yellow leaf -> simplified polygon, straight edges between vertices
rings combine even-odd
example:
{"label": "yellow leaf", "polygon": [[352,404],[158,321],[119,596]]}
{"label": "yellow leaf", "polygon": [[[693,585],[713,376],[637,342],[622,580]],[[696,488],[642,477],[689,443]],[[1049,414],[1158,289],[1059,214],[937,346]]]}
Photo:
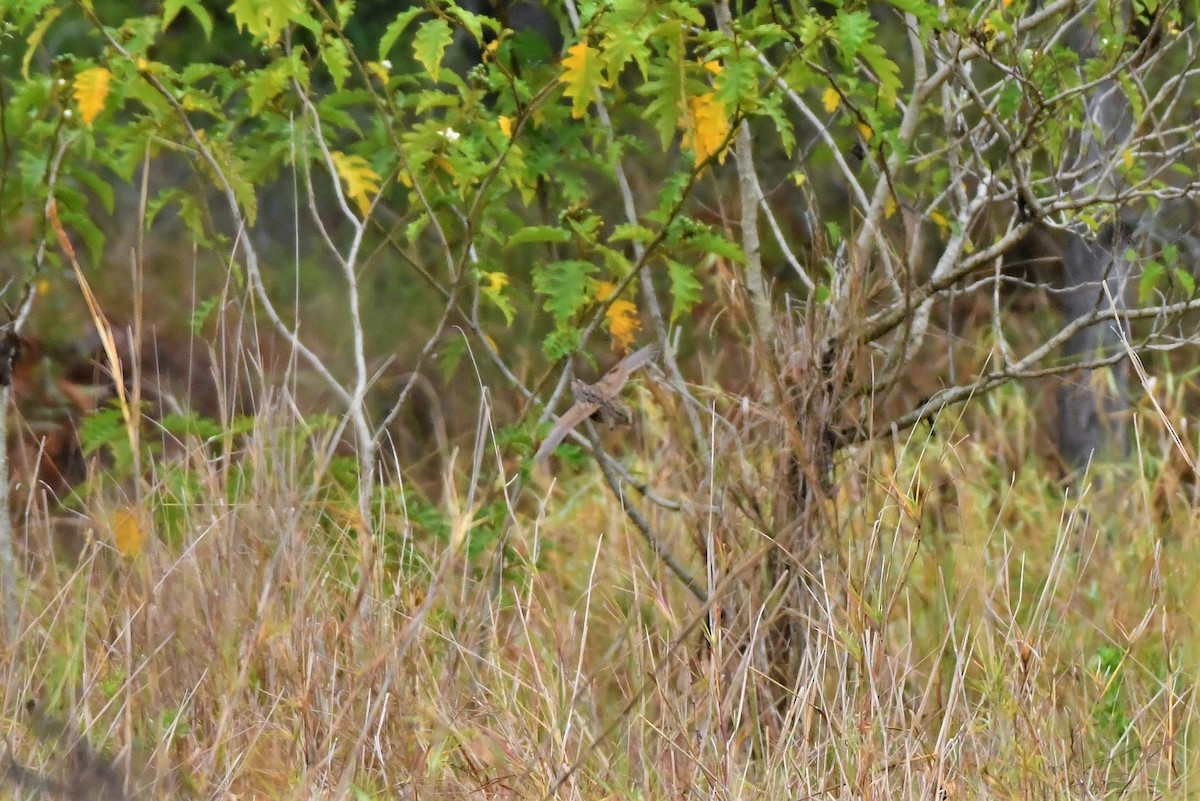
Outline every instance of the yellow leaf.
{"label": "yellow leaf", "polygon": [[486,291],[501,291],[509,282],[509,277],[503,272],[496,271],[494,272],[483,272],[481,276],[487,284],[482,288]]}
{"label": "yellow leaf", "polygon": [[112,73],[103,67],[91,67],[80,72],[75,76],[74,85],[74,96],[79,106],[81,116],[85,124],[90,126],[103,109],[109,90]]}
{"label": "yellow leaf", "polygon": [[874,133],[872,128],[865,123],[859,122],[857,124],[857,128],[864,141],[869,142],[873,137]]}
{"label": "yellow leaf", "polygon": [[897,211],[897,203],[895,197],[889,194],[885,202],[884,215],[885,213],[885,219],[891,219]]}
{"label": "yellow leaf", "polygon": [[[695,151],[695,165],[699,165],[721,150],[727,139],[730,127],[724,104],[716,98],[712,92],[688,98],[687,102],[688,108],[687,128],[684,133],[683,147]],[[725,153],[722,149],[719,160],[723,163]]]}
{"label": "yellow leaf", "polygon": [[612,302],[606,312],[610,333],[617,350],[628,350],[634,340],[635,332],[641,328],[641,323],[638,317],[636,305],[628,300],[619,299]]}
{"label": "yellow leaf", "polygon": [[588,106],[595,97],[599,87],[603,85],[602,68],[598,52],[585,42],[580,42],[567,49],[568,55],[561,60],[565,71],[559,78],[559,82],[566,85],[564,96],[572,99],[572,117],[576,119],[582,118]]}
{"label": "yellow leaf", "polygon": [[1133,150],[1127,148],[1123,153],[1123,162],[1126,169],[1132,169],[1135,162]]}
{"label": "yellow leaf", "polygon": [[723,67],[719,60],[713,60],[704,63],[703,65],[705,69],[715,76],[721,74]]}
{"label": "yellow leaf", "polygon": [[594,284],[594,289],[596,300],[602,303],[610,299],[616,291],[616,287],[612,282],[606,281],[596,281]]}
{"label": "yellow leaf", "polygon": [[841,102],[841,97],[835,88],[830,87],[825,90],[822,96],[822,103],[826,111],[831,113],[837,109]]}
{"label": "yellow leaf", "polygon": [[365,66],[382,84],[386,85],[389,80],[389,72],[387,67],[380,62],[372,61],[368,61]]}
{"label": "yellow leaf", "polygon": [[943,232],[947,230],[949,226],[948,222],[945,216],[935,211],[930,211],[929,217]]}
{"label": "yellow leaf", "polygon": [[512,119],[506,116],[501,115],[498,118],[500,128],[505,137],[511,139],[512,135]]}
{"label": "yellow leaf", "polygon": [[349,155],[335,150],[330,155],[336,170],[346,187],[346,195],[355,202],[364,218],[368,212],[375,195],[380,191],[380,177],[369,165],[363,157],[356,155]]}
{"label": "yellow leaf", "polygon": [[146,532],[141,520],[139,510],[133,507],[126,507],[116,511],[110,518],[110,522],[115,546],[122,555],[128,558],[136,557],[141,554],[146,540]]}

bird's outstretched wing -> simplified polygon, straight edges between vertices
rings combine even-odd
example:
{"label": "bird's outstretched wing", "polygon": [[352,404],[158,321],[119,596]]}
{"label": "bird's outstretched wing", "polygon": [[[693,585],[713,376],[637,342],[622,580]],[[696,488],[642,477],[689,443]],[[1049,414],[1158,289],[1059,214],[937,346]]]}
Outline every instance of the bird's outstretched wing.
{"label": "bird's outstretched wing", "polygon": [[576,379],[571,385],[577,401],[559,418],[534,456],[535,463],[542,463],[577,425],[614,400],[633,372],[649,363],[658,353],[657,345],[649,345],[638,350],[621,360],[592,386]]}

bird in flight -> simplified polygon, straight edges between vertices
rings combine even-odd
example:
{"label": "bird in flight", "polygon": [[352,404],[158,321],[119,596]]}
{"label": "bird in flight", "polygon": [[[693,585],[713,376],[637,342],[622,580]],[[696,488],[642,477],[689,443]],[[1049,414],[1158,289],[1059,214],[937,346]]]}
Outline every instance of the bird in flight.
{"label": "bird in flight", "polygon": [[586,418],[590,417],[606,424],[611,428],[617,425],[629,425],[631,418],[628,409],[618,401],[619,393],[633,372],[649,363],[658,353],[657,345],[649,345],[638,350],[622,359],[595,383],[590,385],[578,379],[572,381],[572,390],[576,401],[559,419],[550,431],[535,455],[535,463],[543,463],[573,429]]}

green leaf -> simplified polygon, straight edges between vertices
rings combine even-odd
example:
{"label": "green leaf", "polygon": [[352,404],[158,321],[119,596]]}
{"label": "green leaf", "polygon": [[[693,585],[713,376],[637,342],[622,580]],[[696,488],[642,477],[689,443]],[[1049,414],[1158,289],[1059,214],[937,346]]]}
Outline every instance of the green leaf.
{"label": "green leaf", "polygon": [[716,78],[714,84],[716,99],[722,103],[727,110],[751,108],[756,104],[759,91],[757,63],[748,59],[737,58],[726,62],[720,73]]}
{"label": "green leaf", "polygon": [[445,7],[446,13],[455,19],[470,32],[477,44],[483,44],[484,32],[485,27],[489,29],[494,33],[498,33],[501,29],[499,22],[492,17],[476,14],[466,10],[457,4],[451,4]]}
{"label": "green leaf", "polygon": [[574,315],[590,298],[589,276],[597,271],[597,267],[589,262],[574,260],[566,260],[535,267],[533,278],[535,291],[546,298],[543,308],[551,313],[558,327],[564,327]]}
{"label": "green leaf", "polygon": [[213,32],[213,21],[211,15],[198,0],[165,0],[163,7],[163,16],[161,30],[165,31],[174,20],[181,10],[186,8],[197,21],[204,31],[206,40],[211,41]]}
{"label": "green leaf", "polygon": [[304,0],[234,0],[229,7],[239,31],[244,29],[256,40],[271,46],[277,44],[284,30],[291,24],[296,24],[306,28],[316,34],[320,34],[321,26],[306,10]]}
{"label": "green leaf", "polygon": [[716,233],[702,231],[687,235],[686,244],[699,248],[705,252],[713,254],[738,264],[745,264],[747,260],[745,254],[737,244]]}
{"label": "green leaf", "polygon": [[1191,299],[1195,294],[1196,286],[1194,278],[1190,272],[1183,268],[1177,267],[1173,271],[1174,278],[1179,283],[1183,290],[1186,298]]}
{"label": "green leaf", "polygon": [[685,107],[684,66],[682,62],[682,32],[677,23],[670,25],[659,26],[659,35],[665,37],[666,51],[663,58],[654,59],[649,70],[650,78],[636,91],[649,98],[642,115],[659,133],[663,150],[667,149],[674,137]]}
{"label": "green leaf", "polygon": [[582,118],[591,102],[596,99],[601,88],[605,83],[602,63],[599,52],[584,40],[569,47],[562,61],[563,71],[559,78],[559,82],[565,85],[564,96],[572,99],[572,117],[576,119]]}
{"label": "green leaf", "polygon": [[424,23],[418,28],[413,44],[415,58],[424,66],[432,81],[437,82],[440,76],[441,63],[446,49],[452,40],[453,33],[448,23],[438,17]]}
{"label": "green leaf", "polygon": [[542,348],[543,352],[550,361],[555,362],[570,355],[578,349],[580,341],[581,332],[577,329],[563,329],[554,331],[543,340]]}
{"label": "green leaf", "polygon": [[643,79],[648,79],[651,52],[647,42],[654,23],[648,18],[640,24],[628,26],[621,25],[615,26],[607,31],[601,46],[608,83],[615,83],[624,67],[631,60],[636,63]]}
{"label": "green leaf", "polygon": [[60,6],[49,11],[45,15],[31,31],[26,40],[26,51],[21,63],[21,74],[24,79],[29,80],[29,65],[48,29],[62,12],[65,8]]}
{"label": "green leaf", "polygon": [[670,291],[672,298],[672,308],[670,320],[673,324],[678,319],[688,314],[691,310],[702,298],[702,284],[696,277],[693,269],[673,260],[668,259],[667,264],[670,281]]}
{"label": "green leaf", "polygon": [[655,232],[643,226],[631,223],[624,223],[616,226],[609,238],[609,242],[632,241],[646,243],[652,240],[655,236]]}
{"label": "green leaf", "polygon": [[342,39],[334,37],[327,37],[323,42],[321,49],[321,55],[334,81],[335,86],[338,90],[342,89],[351,72],[351,60],[345,43]]}
{"label": "green leaf", "polygon": [[564,229],[551,226],[529,226],[513,234],[507,241],[507,246],[513,246],[525,244],[550,242],[559,243],[569,242],[571,238],[570,232]]}
{"label": "green leaf", "polygon": [[915,17],[922,28],[928,30],[940,24],[938,7],[936,3],[931,3],[926,0],[888,0],[889,4]]}
{"label": "green leaf", "polygon": [[1145,305],[1151,301],[1157,292],[1166,272],[1164,265],[1156,261],[1150,261],[1144,264],[1138,287],[1138,295],[1140,304]]}
{"label": "green leaf", "polygon": [[835,26],[840,47],[841,59],[848,67],[859,54],[865,44],[869,39],[871,30],[877,25],[866,10],[861,10],[852,12],[839,12],[835,19]]}
{"label": "green leaf", "polygon": [[756,113],[769,119],[774,123],[775,129],[779,135],[784,152],[787,157],[791,158],[795,143],[795,138],[792,121],[782,107],[782,101],[779,94],[771,94],[762,98],[757,108]]}
{"label": "green leaf", "polygon": [[879,81],[879,97],[889,106],[894,106],[897,98],[897,93],[902,84],[899,75],[899,68],[896,63],[889,59],[881,46],[873,42],[866,42],[861,45],[858,55],[863,59],[875,74]]}
{"label": "green leaf", "polygon": [[199,335],[205,323],[220,303],[220,298],[217,296],[213,296],[198,303],[190,318],[190,326],[191,330],[194,335]]}
{"label": "green leaf", "polygon": [[379,46],[379,60],[385,60],[399,37],[413,20],[418,15],[425,10],[422,6],[418,5],[399,13],[394,21],[388,25],[380,39]]}
{"label": "green leaf", "polygon": [[1023,90],[1019,81],[1013,80],[1005,83],[1000,92],[997,104],[997,111],[1002,118],[1011,118],[1019,108],[1023,97]]}
{"label": "green leaf", "polygon": [[290,68],[286,61],[276,61],[266,68],[252,73],[246,76],[246,88],[247,96],[250,101],[250,111],[253,116],[261,113],[267,104],[283,93],[288,84]]}

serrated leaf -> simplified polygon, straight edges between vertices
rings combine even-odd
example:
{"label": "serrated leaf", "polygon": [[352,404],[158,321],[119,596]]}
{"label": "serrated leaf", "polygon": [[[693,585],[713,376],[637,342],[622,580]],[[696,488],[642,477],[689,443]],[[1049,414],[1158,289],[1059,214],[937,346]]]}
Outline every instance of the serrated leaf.
{"label": "serrated leaf", "polygon": [[745,264],[747,260],[745,254],[737,244],[716,233],[709,231],[701,231],[689,235],[686,241],[688,245],[698,248],[705,252],[713,254],[732,262],[739,264]]}
{"label": "serrated leaf", "polygon": [[601,49],[604,60],[608,86],[615,83],[624,67],[631,60],[637,64],[643,80],[648,79],[649,62],[651,53],[647,43],[650,31],[653,26],[652,20],[648,19],[635,26],[615,26],[606,32]]}
{"label": "serrated leaf", "polygon": [[181,10],[186,8],[202,27],[206,40],[211,41],[213,30],[213,21],[211,15],[198,0],[165,0],[163,7],[163,18],[161,30],[165,31],[174,20]]}
{"label": "serrated leaf", "polygon": [[609,238],[609,242],[632,241],[646,243],[650,241],[655,237],[655,233],[646,227],[632,223],[624,223],[616,226]]}
{"label": "serrated leaf", "polygon": [[551,226],[528,226],[518,231],[507,239],[507,245],[511,246],[534,243],[543,243],[547,242],[560,243],[570,242],[571,233],[564,229]]}
{"label": "serrated leaf", "polygon": [[762,98],[756,110],[757,115],[768,117],[774,124],[776,132],[779,134],[784,153],[790,159],[795,143],[795,138],[792,121],[782,107],[779,95],[773,94]]}
{"label": "serrated leaf", "polygon": [[440,76],[441,65],[446,49],[453,39],[453,31],[444,19],[436,18],[422,23],[414,37],[413,45],[414,55],[418,62],[424,66],[432,81],[437,82]]}
{"label": "serrated leaf", "polygon": [[101,67],[91,67],[80,72],[75,76],[73,87],[73,95],[80,108],[80,115],[85,124],[90,126],[103,109],[108,95],[112,74],[108,69]]}
{"label": "serrated leaf", "polygon": [[875,74],[879,82],[879,97],[890,107],[895,105],[898,91],[902,85],[899,75],[899,68],[897,64],[887,57],[886,53],[881,46],[873,42],[866,42],[860,47],[859,55]]}
{"label": "serrated leaf", "polygon": [[597,270],[596,266],[589,262],[574,260],[548,263],[534,269],[533,280],[535,292],[546,297],[543,308],[551,313],[558,327],[564,327],[574,315],[590,298],[589,290],[590,286],[589,276]]}
{"label": "serrated leaf", "polygon": [[847,65],[851,64],[869,38],[871,30],[877,25],[868,11],[862,10],[851,12],[840,11],[835,18],[835,27],[840,48],[840,53],[843,63]]}
{"label": "serrated leaf", "polygon": [[504,295],[503,290],[509,282],[508,275],[502,272],[497,271],[493,272],[480,272],[479,290],[482,295],[501,311],[505,318],[506,326],[511,326],[515,318],[515,309],[510,300]]}
{"label": "serrated leaf", "polygon": [[641,322],[638,316],[636,304],[624,299],[617,299],[612,302],[605,312],[606,323],[614,344],[614,350],[628,350],[633,343],[637,331],[641,329]]}
{"label": "serrated leaf", "polygon": [[714,82],[714,88],[717,101],[723,104],[726,109],[742,109],[753,108],[756,104],[759,90],[758,79],[758,64],[748,59],[736,58],[727,60]]}
{"label": "serrated leaf", "polygon": [[60,6],[50,9],[32,29],[26,40],[26,51],[22,59],[21,74],[24,79],[29,80],[29,65],[49,28],[65,8]]}
{"label": "serrated leaf", "polygon": [[667,51],[665,59],[655,59],[650,66],[650,78],[637,90],[649,99],[643,115],[655,128],[660,136],[663,149],[668,148],[686,113],[683,74],[681,59],[680,32],[675,25],[674,35],[667,34]]}
{"label": "serrated leaf", "polygon": [[399,37],[414,19],[425,10],[422,6],[418,5],[399,13],[393,22],[388,25],[379,41],[379,60],[386,60],[390,51],[394,46]]}
{"label": "serrated leaf", "polygon": [[560,329],[550,333],[543,341],[542,346],[543,352],[551,362],[564,358],[577,350],[579,346],[581,332],[577,329],[570,328],[568,329]]}
{"label": "serrated leaf", "polygon": [[588,107],[604,84],[603,67],[597,51],[585,42],[580,42],[567,49],[568,55],[562,59],[563,72],[558,81],[565,85],[564,96],[572,99],[572,117],[578,119],[584,116]]}
{"label": "serrated leaf", "polygon": [[278,61],[264,69],[253,72],[246,76],[246,88],[247,96],[250,101],[250,110],[252,115],[259,115],[265,106],[281,94],[288,85],[288,68],[286,62]]}
{"label": "serrated leaf", "polygon": [[204,325],[211,315],[214,310],[220,305],[220,299],[217,295],[198,302],[190,318],[190,329],[194,335],[199,335]]}
{"label": "serrated leaf", "polygon": [[670,320],[673,324],[678,319],[688,314],[691,310],[702,299],[702,284],[696,277],[693,269],[673,260],[668,259],[667,264],[670,283],[670,292],[672,299],[672,308]]}
{"label": "serrated leaf", "polygon": [[827,87],[822,96],[822,103],[823,107],[827,113],[831,113],[837,109],[841,102],[841,96],[837,90],[832,87]]}
{"label": "serrated leaf", "polygon": [[492,17],[473,13],[465,9],[460,4],[451,4],[445,7],[446,13],[458,21],[472,36],[477,44],[483,44],[484,28],[488,29],[497,34],[501,29],[500,23]]}
{"label": "serrated leaf", "polygon": [[234,0],[229,7],[239,31],[244,29],[254,38],[270,46],[277,44],[284,30],[291,24],[298,24],[315,33],[320,33],[320,25],[305,8],[304,0]]}
{"label": "serrated leaf", "polygon": [[719,152],[719,161],[723,162],[725,155],[724,147],[730,132],[730,122],[724,104],[717,100],[714,93],[710,92],[694,97],[689,97],[687,101],[688,111],[687,121],[682,144],[683,148],[692,150],[694,154],[694,163],[697,167]]}
{"label": "serrated leaf", "polygon": [[330,156],[336,170],[346,187],[346,195],[356,203],[361,214],[365,217],[368,213],[374,198],[378,194],[380,187],[380,177],[362,156],[343,153],[339,151],[331,151]]}
{"label": "serrated leaf", "polygon": [[345,43],[342,39],[334,37],[328,37],[324,40],[321,50],[322,59],[328,68],[338,90],[342,89],[351,72],[351,60]]}

